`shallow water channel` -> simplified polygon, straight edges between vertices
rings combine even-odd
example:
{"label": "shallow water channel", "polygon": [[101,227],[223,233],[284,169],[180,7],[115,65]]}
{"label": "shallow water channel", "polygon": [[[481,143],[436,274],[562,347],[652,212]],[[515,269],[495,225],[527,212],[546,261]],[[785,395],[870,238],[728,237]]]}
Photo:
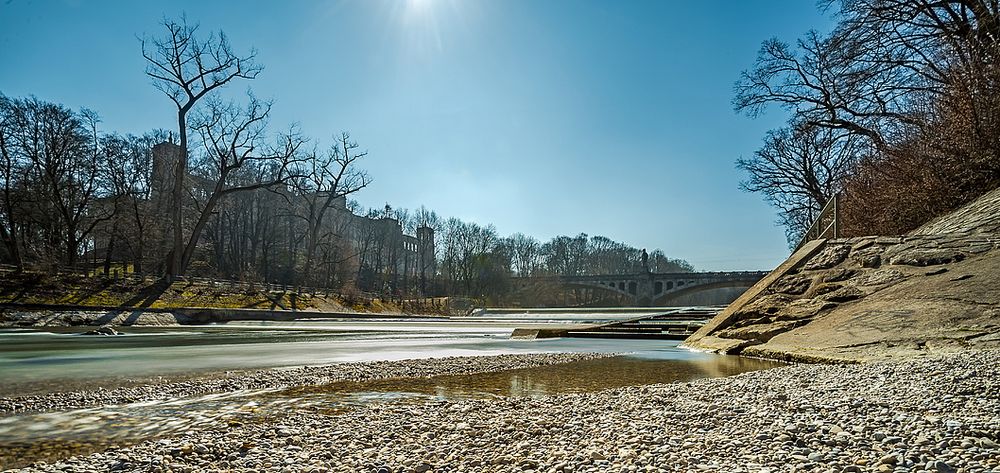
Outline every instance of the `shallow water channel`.
{"label": "shallow water channel", "polygon": [[419,322],[328,323],[272,326],[259,325],[157,328],[132,328],[125,336],[96,338],[77,335],[78,329],[41,332],[0,330],[0,394],[5,396],[90,387],[135,384],[160,376],[182,379],[213,371],[354,361],[516,353],[565,352],[626,352],[625,356],[492,373],[334,383],[317,386],[234,392],[57,412],[0,417],[0,469],[87,452],[178,434],[194,428],[224,428],[235,423],[258,422],[291,410],[305,409],[334,412],[369,403],[405,402],[501,396],[540,396],[723,376],[778,366],[773,362],[698,353],[678,348],[677,341],[568,339],[509,340],[510,327],[498,324],[466,324]]}

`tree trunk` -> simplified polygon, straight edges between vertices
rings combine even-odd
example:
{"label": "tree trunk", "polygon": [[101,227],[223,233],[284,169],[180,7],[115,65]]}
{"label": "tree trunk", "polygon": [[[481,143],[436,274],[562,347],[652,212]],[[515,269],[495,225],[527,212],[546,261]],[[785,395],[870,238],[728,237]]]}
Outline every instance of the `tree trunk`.
{"label": "tree trunk", "polygon": [[145,240],[142,233],[141,227],[139,233],[137,236],[136,248],[136,252],[133,259],[133,273],[141,274],[143,270],[143,260],[145,253],[144,242]]}
{"label": "tree trunk", "polygon": [[[106,248],[103,269],[105,276],[107,276],[110,274],[111,266],[111,262],[112,258],[115,239],[114,235],[117,233],[117,224],[113,224]],[[96,244],[94,249],[96,253]]]}
{"label": "tree trunk", "polygon": [[[186,269],[189,264],[197,245],[200,235],[208,221],[221,196],[219,192],[214,192],[207,201],[194,227],[186,245],[183,250],[178,275],[183,275]],[[220,180],[225,179],[224,175]]]}
{"label": "tree trunk", "polygon": [[174,277],[184,273],[185,265],[185,250],[183,240],[183,211],[182,207],[184,182],[186,175],[188,148],[187,150],[187,140],[186,117],[187,109],[181,108],[178,112],[178,121],[180,144],[180,151],[174,171],[174,180],[172,194],[172,208],[173,242],[171,256],[168,262],[166,271],[168,280],[172,281]]}
{"label": "tree trunk", "polygon": [[23,270],[23,262],[18,244],[18,241],[16,235],[15,230],[9,231],[5,226],[0,226],[0,241],[1,239],[7,249],[12,262],[17,268],[18,271]]}

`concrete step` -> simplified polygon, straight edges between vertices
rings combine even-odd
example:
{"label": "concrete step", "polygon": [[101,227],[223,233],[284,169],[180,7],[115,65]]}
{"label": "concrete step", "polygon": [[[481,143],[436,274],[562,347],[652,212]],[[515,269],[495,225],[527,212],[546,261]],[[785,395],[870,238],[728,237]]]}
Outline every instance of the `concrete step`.
{"label": "concrete step", "polygon": [[571,331],[566,334],[567,337],[580,338],[606,338],[629,339],[652,339],[675,340],[682,340],[688,337],[691,333],[669,333],[665,332],[653,333],[642,333],[630,332],[626,333],[582,331]]}

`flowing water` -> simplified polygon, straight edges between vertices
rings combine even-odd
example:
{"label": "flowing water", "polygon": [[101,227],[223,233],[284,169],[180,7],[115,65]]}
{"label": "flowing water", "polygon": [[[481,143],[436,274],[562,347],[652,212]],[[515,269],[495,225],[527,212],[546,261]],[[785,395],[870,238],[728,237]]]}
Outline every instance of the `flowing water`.
{"label": "flowing water", "polygon": [[235,392],[57,412],[0,417],[0,469],[34,460],[56,458],[180,433],[193,428],[211,428],[262,420],[288,409],[315,409],[333,412],[375,402],[406,402],[499,396],[539,396],[722,376],[777,366],[777,363],[693,352],[678,348],[677,341],[573,339],[509,340],[513,325],[493,322],[470,323],[430,321],[334,322],[313,322],[157,328],[124,328],[125,335],[114,337],[81,336],[79,328],[58,330],[0,330],[0,396],[7,396],[140,383],[163,376],[178,380],[214,371],[355,361],[546,352],[626,352],[625,356],[493,373],[335,383],[319,386]]}

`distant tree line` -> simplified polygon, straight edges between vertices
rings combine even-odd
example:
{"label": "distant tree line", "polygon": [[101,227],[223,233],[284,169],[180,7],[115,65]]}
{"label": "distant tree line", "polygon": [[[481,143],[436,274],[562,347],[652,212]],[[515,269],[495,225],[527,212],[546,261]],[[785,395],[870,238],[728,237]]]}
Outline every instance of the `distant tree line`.
{"label": "distant tree line", "polygon": [[[521,233],[502,237],[492,225],[483,226],[455,218],[441,218],[434,212],[422,207],[416,211],[396,210],[395,215],[407,231],[411,232],[421,225],[435,230],[435,249],[437,272],[432,293],[481,297],[497,301],[503,299],[512,289],[512,277],[619,274],[635,274],[644,272],[642,250],[603,236],[590,237],[582,232],[575,237],[557,236],[546,242]],[[690,272],[695,269],[687,261],[667,257],[662,250],[657,249],[647,254],[650,272]]]}
{"label": "distant tree line", "polygon": [[[163,276],[168,281],[185,275],[364,291],[402,297],[460,295],[501,300],[512,291],[512,278],[525,276],[635,273],[643,270],[642,250],[599,236],[560,236],[544,243],[520,233],[502,238],[493,227],[444,218],[426,209],[364,209],[349,198],[372,182],[359,163],[368,155],[344,132],[324,146],[302,135],[294,126],[275,133],[268,124],[271,104],[249,93],[240,101],[223,99],[219,91],[229,83],[254,79],[263,68],[254,62],[255,52],[237,55],[222,32],[203,34],[183,20],[165,20],[163,36],[143,39],[142,49],[153,84],[176,106],[176,131],[155,130],[139,135],[103,130],[98,114],[87,109],[75,110],[33,97],[0,97],[0,262],[24,269],[89,271],[107,274],[130,272]],[[691,265],[656,250],[648,255],[649,270],[656,272],[692,271]]]}
{"label": "distant tree line", "polygon": [[768,132],[761,148],[752,156],[736,163],[750,175],[742,185],[747,190],[760,193],[779,210],[779,222],[786,227],[790,244],[796,242],[832,195],[842,194],[841,227],[846,234],[901,234],[944,212],[951,210],[1000,185],[1000,8],[996,2],[953,0],[825,0],[819,4],[839,20],[832,32],[824,35],[812,30],[792,45],[773,39],[764,42],[754,67],[744,72],[736,85],[735,109],[754,117],[773,105],[791,112],[786,127]]}

